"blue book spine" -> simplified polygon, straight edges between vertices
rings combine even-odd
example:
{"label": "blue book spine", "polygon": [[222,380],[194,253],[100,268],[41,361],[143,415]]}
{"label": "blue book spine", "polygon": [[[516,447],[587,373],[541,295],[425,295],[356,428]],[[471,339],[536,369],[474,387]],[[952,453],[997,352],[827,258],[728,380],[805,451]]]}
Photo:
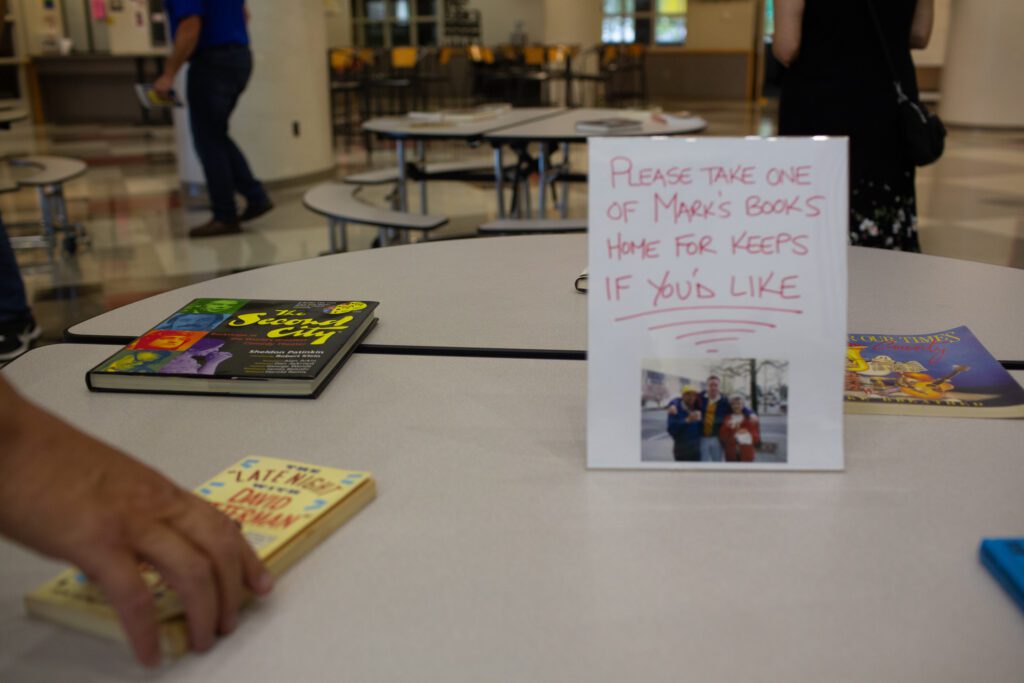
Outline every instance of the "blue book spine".
{"label": "blue book spine", "polygon": [[983,539],[979,551],[979,556],[982,563],[1003,587],[1020,608],[1024,611],[1024,538],[1006,538],[1004,539]]}

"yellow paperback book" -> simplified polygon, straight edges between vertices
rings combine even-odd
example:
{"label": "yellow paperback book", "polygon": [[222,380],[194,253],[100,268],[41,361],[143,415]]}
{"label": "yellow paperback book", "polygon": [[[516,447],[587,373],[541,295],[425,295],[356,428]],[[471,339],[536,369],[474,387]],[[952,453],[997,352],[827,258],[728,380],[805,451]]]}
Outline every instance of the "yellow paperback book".
{"label": "yellow paperback book", "polygon": [[[260,456],[244,458],[195,489],[195,493],[241,524],[243,533],[273,576],[277,577],[372,500],[375,496],[375,482],[369,473],[331,468]],[[115,611],[98,588],[76,569],[71,567],[27,595],[26,606],[30,614],[92,634],[127,642]],[[143,576],[153,592],[160,624],[161,647],[165,654],[178,655],[188,650],[188,636],[182,603],[156,571],[147,566],[142,568]]]}

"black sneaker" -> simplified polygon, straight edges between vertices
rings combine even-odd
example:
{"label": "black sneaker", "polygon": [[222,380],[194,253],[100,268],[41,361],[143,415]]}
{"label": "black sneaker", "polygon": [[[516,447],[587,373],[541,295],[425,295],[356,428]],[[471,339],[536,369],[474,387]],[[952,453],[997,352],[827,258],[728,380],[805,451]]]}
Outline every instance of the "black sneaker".
{"label": "black sneaker", "polygon": [[0,322],[0,361],[10,361],[28,350],[34,340],[38,339],[41,334],[42,330],[31,315],[27,317],[6,322]]}

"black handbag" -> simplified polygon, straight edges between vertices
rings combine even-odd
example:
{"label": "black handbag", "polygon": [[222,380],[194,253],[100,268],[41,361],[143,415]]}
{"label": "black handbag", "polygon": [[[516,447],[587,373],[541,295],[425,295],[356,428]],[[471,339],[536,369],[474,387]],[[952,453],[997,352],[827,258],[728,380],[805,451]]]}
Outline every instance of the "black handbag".
{"label": "black handbag", "polygon": [[876,34],[890,72],[896,92],[899,119],[904,148],[909,159],[917,166],[929,165],[939,159],[943,153],[946,134],[946,129],[939,117],[931,112],[921,103],[912,99],[905,93],[889,53],[872,0],[866,0]]}

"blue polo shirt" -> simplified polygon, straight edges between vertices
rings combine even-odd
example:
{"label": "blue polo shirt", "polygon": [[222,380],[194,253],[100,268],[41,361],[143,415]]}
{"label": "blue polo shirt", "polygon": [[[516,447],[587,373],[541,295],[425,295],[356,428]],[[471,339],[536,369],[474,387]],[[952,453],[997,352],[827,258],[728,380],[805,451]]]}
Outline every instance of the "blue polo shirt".
{"label": "blue polo shirt", "polygon": [[202,26],[196,53],[208,48],[226,45],[248,45],[249,41],[244,14],[244,0],[165,0],[165,7],[170,21],[172,40],[181,21],[190,16],[197,15],[201,17]]}

